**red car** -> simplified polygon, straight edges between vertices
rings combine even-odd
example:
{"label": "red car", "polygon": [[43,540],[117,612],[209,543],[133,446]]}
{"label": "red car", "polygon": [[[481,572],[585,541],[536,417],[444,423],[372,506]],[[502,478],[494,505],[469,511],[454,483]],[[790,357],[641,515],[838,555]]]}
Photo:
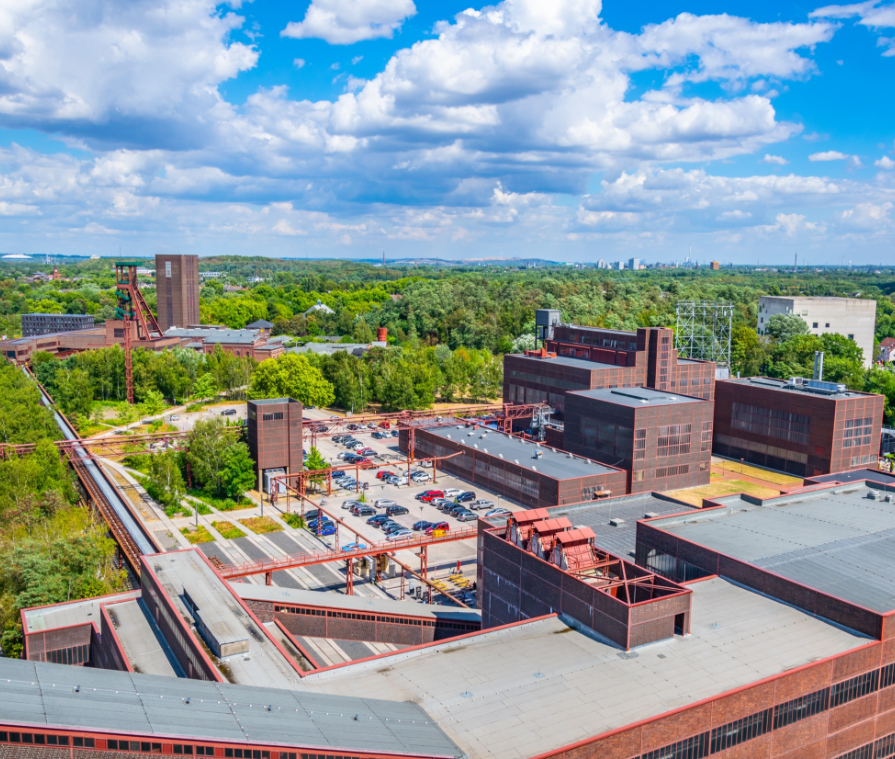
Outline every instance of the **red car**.
{"label": "red car", "polygon": [[430,502],[436,498],[444,498],[444,493],[440,490],[428,490],[418,495],[418,500],[425,502]]}
{"label": "red car", "polygon": [[363,458],[353,463],[362,466],[372,465],[373,462],[368,458]]}
{"label": "red car", "polygon": [[390,423],[386,421],[382,421],[378,426],[382,429],[390,429]]}
{"label": "red car", "polygon": [[386,470],[382,470],[376,473],[376,478],[379,479],[383,479],[386,475],[397,476],[393,472]]}
{"label": "red car", "polygon": [[365,447],[357,451],[358,454],[364,456],[369,456],[375,454],[375,450],[369,447]]}
{"label": "red car", "polygon": [[426,529],[426,534],[431,535],[437,531],[449,531],[450,527],[449,523],[445,522],[441,522],[432,525],[432,526]]}

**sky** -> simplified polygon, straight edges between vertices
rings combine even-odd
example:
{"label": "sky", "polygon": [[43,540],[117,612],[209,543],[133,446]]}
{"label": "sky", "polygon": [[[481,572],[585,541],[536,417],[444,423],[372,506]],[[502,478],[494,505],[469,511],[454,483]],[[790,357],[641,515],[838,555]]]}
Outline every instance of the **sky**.
{"label": "sky", "polygon": [[807,2],[556,0],[506,0],[492,5],[446,0],[259,0],[218,4],[206,0],[7,0],[0,5],[0,253],[150,255],[160,252],[308,257],[485,259],[519,256],[585,262],[638,258],[646,262],[692,259],[747,264],[839,264],[892,263],[895,213],[895,2],[820,5]]}

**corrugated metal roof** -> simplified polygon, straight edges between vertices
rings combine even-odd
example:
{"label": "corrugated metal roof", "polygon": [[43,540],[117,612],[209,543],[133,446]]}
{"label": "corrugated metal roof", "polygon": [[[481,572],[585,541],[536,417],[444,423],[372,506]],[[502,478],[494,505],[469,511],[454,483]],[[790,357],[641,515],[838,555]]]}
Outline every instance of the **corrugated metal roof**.
{"label": "corrugated metal roof", "polygon": [[415,704],[346,696],[338,696],[251,687],[0,658],[0,720],[24,725],[49,726],[188,739],[262,743],[333,750],[374,751],[386,753],[407,753],[454,757],[463,754],[426,712]]}

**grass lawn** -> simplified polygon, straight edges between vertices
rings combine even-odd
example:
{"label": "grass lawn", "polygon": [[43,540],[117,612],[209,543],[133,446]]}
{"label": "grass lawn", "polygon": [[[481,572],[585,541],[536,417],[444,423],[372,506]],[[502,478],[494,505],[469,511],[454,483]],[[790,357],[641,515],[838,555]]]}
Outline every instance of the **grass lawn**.
{"label": "grass lawn", "polygon": [[737,473],[767,482],[782,485],[801,485],[803,480],[801,478],[734,461],[723,460],[721,461],[715,460],[712,464],[713,469],[722,472],[730,472]]}
{"label": "grass lawn", "polygon": [[245,537],[245,533],[229,521],[213,521],[212,526],[226,539],[235,539]]}
{"label": "grass lawn", "polygon": [[282,530],[282,527],[269,517],[257,517],[240,520],[238,521],[244,525],[257,534],[263,534]]}
{"label": "grass lawn", "polygon": [[185,527],[181,529],[181,533],[186,536],[190,543],[193,544],[209,542],[213,542],[215,539],[204,526],[200,525],[196,528]]}
{"label": "grass lawn", "polygon": [[669,492],[667,495],[696,506],[701,506],[703,498],[715,498],[726,495],[745,493],[760,498],[767,498],[779,495],[779,490],[761,486],[745,480],[719,480],[704,486]]}
{"label": "grass lawn", "polygon": [[250,499],[243,496],[237,501],[212,495],[203,490],[193,488],[188,491],[188,495],[220,511],[230,511],[255,507],[257,504]]}

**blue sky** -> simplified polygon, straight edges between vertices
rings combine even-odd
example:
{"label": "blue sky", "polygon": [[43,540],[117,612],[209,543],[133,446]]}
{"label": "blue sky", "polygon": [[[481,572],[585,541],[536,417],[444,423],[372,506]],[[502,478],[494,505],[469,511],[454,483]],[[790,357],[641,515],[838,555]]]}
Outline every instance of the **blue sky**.
{"label": "blue sky", "polygon": [[888,261],[895,233],[895,105],[895,4],[889,1],[839,5],[726,1],[640,3],[586,0],[507,0],[492,5],[408,0],[313,0],[289,4],[264,0],[216,5],[206,0],[24,0],[0,11],[0,251],[151,254],[163,251],[291,256],[474,258],[532,255],[568,261],[628,258],[663,262],[685,256],[742,263],[799,259],[819,263]]}

